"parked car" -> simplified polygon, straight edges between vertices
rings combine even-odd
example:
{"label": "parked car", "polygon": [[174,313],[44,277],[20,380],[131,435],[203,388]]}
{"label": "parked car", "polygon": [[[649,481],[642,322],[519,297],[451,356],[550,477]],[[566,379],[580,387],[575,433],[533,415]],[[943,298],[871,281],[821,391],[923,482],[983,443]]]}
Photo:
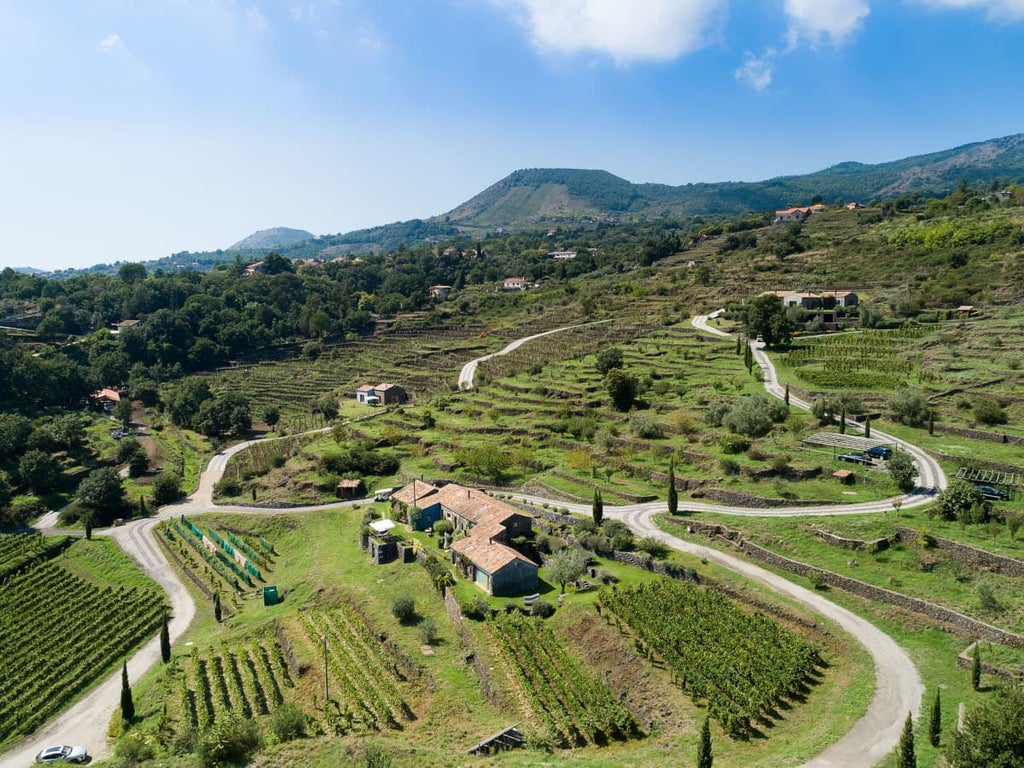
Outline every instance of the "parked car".
{"label": "parked car", "polygon": [[54,745],[41,750],[35,757],[35,762],[40,764],[55,763],[84,763],[88,761],[89,757],[86,747],[82,746]]}
{"label": "parked car", "polygon": [[873,459],[864,452],[854,451],[848,453],[842,454],[838,456],[838,460],[846,462],[855,463],[865,465],[873,465]]}
{"label": "parked car", "polygon": [[866,455],[874,459],[878,459],[887,460],[891,457],[893,452],[891,448],[883,445],[874,446],[866,450]]}
{"label": "parked car", "polygon": [[986,485],[975,485],[985,499],[999,501],[1008,501],[1010,497],[1008,492]]}
{"label": "parked car", "polygon": [[399,489],[395,488],[382,488],[376,490],[374,496],[374,501],[379,502],[385,502],[390,500],[394,492]]}

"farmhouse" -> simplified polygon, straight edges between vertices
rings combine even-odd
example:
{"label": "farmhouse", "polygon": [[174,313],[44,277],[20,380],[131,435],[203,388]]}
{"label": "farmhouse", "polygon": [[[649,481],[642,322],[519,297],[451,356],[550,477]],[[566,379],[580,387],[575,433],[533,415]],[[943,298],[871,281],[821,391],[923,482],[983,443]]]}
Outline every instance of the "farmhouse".
{"label": "farmhouse", "polygon": [[802,292],[782,290],[780,291],[766,291],[759,295],[774,295],[779,297],[785,306],[799,306],[806,310],[832,309],[839,307],[848,307],[857,306],[859,301],[857,294],[851,291],[843,290],[813,292],[809,291]]}
{"label": "farmhouse", "polygon": [[445,301],[449,296],[452,289],[451,285],[438,284],[430,286],[429,291],[429,295],[433,298],[437,298]]}
{"label": "farmhouse", "polygon": [[112,323],[112,329],[111,333],[115,335],[119,334],[124,329],[138,326],[142,324],[142,320],[138,319],[130,319],[123,321]]}
{"label": "farmhouse", "polygon": [[503,283],[503,290],[507,291],[514,290],[525,290],[527,286],[526,278],[521,277],[513,277],[509,278],[506,278]]}
{"label": "farmhouse", "polygon": [[401,386],[391,383],[382,383],[375,386],[369,385],[362,385],[356,391],[356,400],[360,403],[376,405],[401,404],[407,402],[408,396],[406,392]]}
{"label": "farmhouse", "polygon": [[[538,566],[507,544],[514,537],[528,535],[531,529],[531,519],[513,508],[479,490],[452,483],[440,488],[417,480],[392,495],[393,505],[404,504],[416,529],[426,529],[442,519],[448,520],[456,530],[466,532],[467,536],[452,543],[453,560],[461,573],[490,594],[497,596],[533,591],[536,587]],[[419,514],[410,514],[414,508]]]}
{"label": "farmhouse", "polygon": [[555,259],[565,260],[574,259],[577,255],[575,251],[554,251],[548,253],[548,257],[549,256]]}
{"label": "farmhouse", "polygon": [[107,411],[113,410],[116,404],[120,402],[121,397],[118,391],[110,388],[104,388],[91,393],[88,398],[90,405],[97,408],[101,408]]}
{"label": "farmhouse", "polygon": [[780,223],[801,222],[805,220],[812,212],[810,207],[796,207],[777,211],[776,210],[775,215],[774,223]]}

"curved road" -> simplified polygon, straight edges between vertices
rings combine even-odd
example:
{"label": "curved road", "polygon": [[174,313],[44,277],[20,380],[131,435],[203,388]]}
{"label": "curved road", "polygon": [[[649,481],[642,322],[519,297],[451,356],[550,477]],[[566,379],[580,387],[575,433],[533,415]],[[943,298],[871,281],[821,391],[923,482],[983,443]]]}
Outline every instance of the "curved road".
{"label": "curved road", "polygon": [[[844,737],[804,765],[810,768],[870,768],[890,753],[898,742],[904,717],[910,711],[917,718],[924,689],[912,661],[896,643],[873,625],[814,592],[740,558],[677,538],[655,526],[652,515],[667,510],[662,502],[619,507],[605,507],[605,515],[626,522],[635,532],[661,540],[674,548],[717,563],[796,600],[844,628],[871,654],[876,669],[876,692],[867,712]],[[106,532],[167,592],[174,613],[169,627],[172,643],[184,633],[195,615],[195,603],[154,540],[152,529],[161,519],[187,513],[210,511],[249,513],[291,513],[343,506],[359,501],[275,510],[241,506],[213,506],[213,487],[222,476],[229,457],[256,441],[246,441],[216,455],[202,474],[196,492],[184,501],[162,508],[159,514]],[[120,674],[116,672],[59,716],[0,757],[0,768],[18,768],[31,762],[41,745],[53,743],[76,743],[89,745],[95,760],[105,759],[111,752],[103,736],[120,700]],[[790,507],[756,510],[712,504],[687,503],[687,509],[739,515],[788,516],[863,514],[891,509],[892,500],[859,504],[812,507]],[[897,444],[916,458],[921,486],[902,498],[905,507],[926,503],[947,483],[941,468],[923,450],[878,431],[879,438]],[[509,353],[530,340],[591,323],[548,331],[514,341],[500,351],[468,362],[459,374],[459,389],[472,389],[477,364],[495,356]],[[154,637],[128,661],[130,679],[138,679],[159,661],[159,640]],[[776,397],[784,396],[771,362],[757,344],[752,344],[757,362],[764,372],[765,388]],[[707,324],[721,311],[693,318],[695,328],[730,339],[731,335]],[[590,506],[567,504],[568,508],[587,514]],[[790,403],[807,409],[810,405],[791,397]],[[540,502],[538,498],[517,494],[518,499]],[[56,516],[46,516],[45,524],[54,525]]]}

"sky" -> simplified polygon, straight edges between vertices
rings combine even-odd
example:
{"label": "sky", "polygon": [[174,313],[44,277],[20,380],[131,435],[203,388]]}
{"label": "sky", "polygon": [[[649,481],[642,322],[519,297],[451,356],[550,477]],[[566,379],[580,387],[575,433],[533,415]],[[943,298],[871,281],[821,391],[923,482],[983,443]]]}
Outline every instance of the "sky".
{"label": "sky", "polygon": [[818,170],[843,161],[884,162],[1024,131],[1024,0],[306,0],[0,0],[0,266],[53,269],[155,259],[178,252],[221,249],[258,230],[282,225],[327,234],[445,213],[518,168],[553,167],[604,169],[633,182],[688,183],[763,179]]}

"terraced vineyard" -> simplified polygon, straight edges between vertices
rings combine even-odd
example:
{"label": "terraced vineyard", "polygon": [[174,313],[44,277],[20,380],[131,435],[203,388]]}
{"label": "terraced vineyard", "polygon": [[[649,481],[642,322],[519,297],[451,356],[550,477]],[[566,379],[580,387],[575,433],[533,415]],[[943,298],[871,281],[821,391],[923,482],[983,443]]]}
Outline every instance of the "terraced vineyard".
{"label": "terraced vineyard", "polygon": [[317,648],[326,643],[330,678],[329,682],[331,697],[339,701],[352,716],[353,726],[360,730],[402,729],[403,723],[415,719],[404,699],[399,686],[406,678],[396,658],[351,607],[344,604],[337,608],[309,610],[298,615],[311,643]]}
{"label": "terraced vineyard", "polygon": [[34,561],[47,559],[67,548],[74,540],[69,537],[45,537],[39,533],[34,534],[0,535],[0,584],[8,576]]}
{"label": "terraced vineyard", "polygon": [[854,333],[808,338],[795,342],[793,348],[783,356],[782,363],[793,371],[805,382],[814,387],[833,389],[867,390],[880,388],[891,389],[920,379],[920,368],[907,354],[911,342],[923,337],[930,331],[920,325],[892,330],[867,330]]}
{"label": "terraced vineyard", "polygon": [[768,717],[775,708],[802,690],[821,661],[817,648],[762,614],[746,614],[718,592],[686,583],[660,580],[614,590],[603,588],[599,596],[601,608],[617,617],[635,634],[638,650],[649,650],[661,657],[672,672],[675,682],[688,692],[695,703],[706,702],[709,712],[729,734],[736,736],[750,734],[754,721]]}
{"label": "terraced vineyard", "polygon": [[529,703],[533,715],[562,746],[569,747],[598,744],[641,736],[640,729],[633,715],[604,683],[586,671],[578,660],[567,652],[548,627],[539,619],[527,618],[518,613],[496,615],[486,623],[491,635],[499,644],[508,667],[510,679]]}
{"label": "terraced vineyard", "polygon": [[[61,709],[116,662],[126,658],[139,644],[157,632],[168,609],[158,589],[130,588],[100,588],[62,568],[56,559],[34,562],[17,575],[10,576],[0,591],[0,681],[0,743],[28,734]],[[5,551],[14,551],[20,546],[45,549],[46,543],[17,544],[5,539]]]}
{"label": "terraced vineyard", "polygon": [[192,649],[186,668],[179,702],[181,722],[192,728],[206,729],[226,713],[233,713],[247,719],[268,714],[285,702],[285,690],[295,687],[294,682],[279,642],[268,638],[230,647],[225,646],[202,653],[196,648]]}

